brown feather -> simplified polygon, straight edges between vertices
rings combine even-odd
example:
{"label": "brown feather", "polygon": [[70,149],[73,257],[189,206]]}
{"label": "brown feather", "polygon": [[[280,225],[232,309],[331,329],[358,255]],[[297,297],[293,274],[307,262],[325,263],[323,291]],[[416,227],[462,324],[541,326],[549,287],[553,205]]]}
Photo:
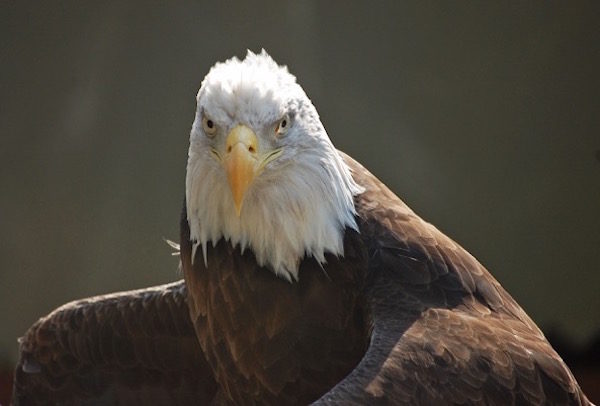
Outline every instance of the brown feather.
{"label": "brown feather", "polygon": [[370,345],[364,357],[352,373],[321,398],[317,403],[362,404],[589,404],[571,373],[534,323],[511,297],[475,258],[434,227],[421,219],[369,172],[349,157],[344,155],[355,179],[366,191],[356,199],[362,241],[369,247],[368,283],[364,291],[367,304],[367,317],[373,325]]}
{"label": "brown feather", "polygon": [[146,289],[101,296],[80,300],[66,304],[35,323],[20,340],[20,360],[16,368],[13,403],[17,405],[62,404],[131,404],[166,405],[208,402],[214,396],[217,388],[197,341],[187,311],[186,289],[184,283],[180,282]]}
{"label": "brown feather", "polygon": [[191,263],[192,248],[184,209],[182,220],[181,256],[184,273],[190,292],[190,312],[201,345],[226,398],[238,404],[304,404],[315,400],[346,375],[357,364],[367,345],[367,325],[356,320],[363,307],[359,293],[366,266],[366,253],[356,233],[347,233],[344,259],[327,256],[327,275],[314,259],[305,259],[300,266],[298,282],[292,283],[275,276],[271,270],[257,266],[254,256],[248,251],[243,254],[225,241],[219,241],[215,247],[208,246],[208,268],[199,256]]}

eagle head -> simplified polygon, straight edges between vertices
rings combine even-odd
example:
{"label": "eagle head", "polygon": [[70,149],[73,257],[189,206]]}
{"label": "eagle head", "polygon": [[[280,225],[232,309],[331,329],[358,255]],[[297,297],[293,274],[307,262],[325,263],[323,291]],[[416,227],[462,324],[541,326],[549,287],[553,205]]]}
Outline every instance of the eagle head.
{"label": "eagle head", "polygon": [[348,168],[331,142],[312,103],[294,77],[285,66],[279,66],[264,50],[259,55],[248,51],[244,60],[233,58],[213,66],[203,81],[197,96],[197,108],[190,136],[186,178],[187,217],[194,249],[201,245],[206,267],[208,242],[215,244],[223,238],[242,250],[251,249],[259,265],[266,266],[278,275],[291,281],[297,279],[300,260],[306,256],[312,256],[323,265],[326,252],[343,256],[343,234],[347,227],[357,229],[353,196],[360,193],[360,188],[354,181]]}

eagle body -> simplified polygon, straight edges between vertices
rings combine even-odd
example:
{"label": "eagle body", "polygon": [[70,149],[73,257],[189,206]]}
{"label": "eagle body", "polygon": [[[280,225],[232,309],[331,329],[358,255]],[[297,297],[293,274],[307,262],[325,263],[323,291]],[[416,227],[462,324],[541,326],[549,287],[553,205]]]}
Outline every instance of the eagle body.
{"label": "eagle body", "polygon": [[[313,258],[304,259],[300,266],[299,283],[292,285],[283,280],[273,278],[269,270],[257,267],[251,252],[244,253],[222,240],[208,252],[208,268],[200,259],[191,264],[191,245],[186,218],[182,219],[181,252],[185,277],[190,295],[190,312],[201,346],[226,398],[237,404],[305,404],[309,402],[351,404],[509,404],[585,404],[584,397],[568,369],[537,327],[512,298],[475,258],[431,225],[422,220],[376,178],[347,155],[343,155],[363,193],[356,198],[358,230],[345,229],[344,258],[329,257],[323,269]],[[336,386],[328,394],[322,389]]]}
{"label": "eagle body", "polygon": [[326,270],[313,258],[306,259],[299,265],[299,282],[292,284],[281,278],[275,278],[270,270],[258,266],[250,250],[243,253],[223,239],[207,250],[207,267],[199,257],[191,264],[192,245],[190,241],[187,220],[183,217],[181,229],[181,256],[186,283],[190,292],[189,299],[190,314],[202,349],[225,398],[237,404],[308,404],[337,383],[357,364],[367,348],[368,340],[368,327],[364,321],[364,305],[360,287],[364,283],[367,260],[367,253],[358,234],[353,230],[348,231],[344,240],[345,257],[339,258],[328,254]]}
{"label": "eagle body", "polygon": [[15,376],[14,404],[174,404],[280,405],[291,404],[390,405],[590,405],[572,374],[536,325],[482,265],[462,247],[420,217],[363,166],[333,147],[310,100],[287,69],[279,66],[265,52],[215,65],[206,77],[197,96],[197,111],[190,135],[184,208],[181,216],[179,254],[185,281],[141,290],[89,298],[67,304],[37,321],[20,340],[20,357]]}

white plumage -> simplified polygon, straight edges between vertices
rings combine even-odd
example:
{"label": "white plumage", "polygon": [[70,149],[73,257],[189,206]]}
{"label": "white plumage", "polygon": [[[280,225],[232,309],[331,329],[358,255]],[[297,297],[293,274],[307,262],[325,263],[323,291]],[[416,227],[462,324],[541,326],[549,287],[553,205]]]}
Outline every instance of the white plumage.
{"label": "white plumage", "polygon": [[[206,265],[210,265],[210,260],[206,258],[206,244],[225,238],[242,249],[251,248],[259,264],[268,266],[278,275],[290,280],[298,279],[298,264],[304,256],[314,256],[321,264],[325,262],[324,253],[343,255],[343,235],[345,227],[356,228],[353,196],[360,192],[360,188],[353,180],[349,170],[328,137],[315,108],[303,90],[286,68],[277,65],[264,50],[259,54],[249,52],[244,60],[234,58],[215,65],[206,76],[198,93],[196,117],[191,132],[186,181],[187,216],[194,248],[202,246]],[[224,151],[226,135],[238,125],[245,125],[253,130],[259,141],[259,154],[263,155],[280,148],[282,152],[278,158],[269,162],[248,188],[239,217],[237,216],[233,198],[223,166],[211,151]],[[276,126],[283,117],[289,117],[289,127],[283,136],[276,135]],[[216,127],[215,134],[207,134],[203,126],[203,120],[210,119]]]}

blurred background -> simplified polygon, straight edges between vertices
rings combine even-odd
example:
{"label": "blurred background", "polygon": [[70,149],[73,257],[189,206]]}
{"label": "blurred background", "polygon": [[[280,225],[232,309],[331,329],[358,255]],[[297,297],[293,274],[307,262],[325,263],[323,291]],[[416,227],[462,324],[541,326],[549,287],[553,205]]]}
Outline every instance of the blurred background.
{"label": "blurred background", "polygon": [[178,279],[177,262],[162,237],[178,240],[178,223],[183,194],[189,130],[194,116],[196,92],[204,75],[215,62],[265,48],[278,62],[288,65],[315,104],[335,145],[353,156],[384,181],[418,213],[460,243],[487,267],[548,335],[590,393],[600,385],[598,342],[600,323],[600,3],[577,4],[573,2],[516,4],[481,2],[396,2],[363,3],[305,1],[248,3],[187,1],[153,2],[120,0],[109,2],[2,2],[0,17],[0,367],[4,371],[0,400],[6,402],[11,371],[17,356],[17,339],[35,320],[65,302],[90,295],[149,286]]}

